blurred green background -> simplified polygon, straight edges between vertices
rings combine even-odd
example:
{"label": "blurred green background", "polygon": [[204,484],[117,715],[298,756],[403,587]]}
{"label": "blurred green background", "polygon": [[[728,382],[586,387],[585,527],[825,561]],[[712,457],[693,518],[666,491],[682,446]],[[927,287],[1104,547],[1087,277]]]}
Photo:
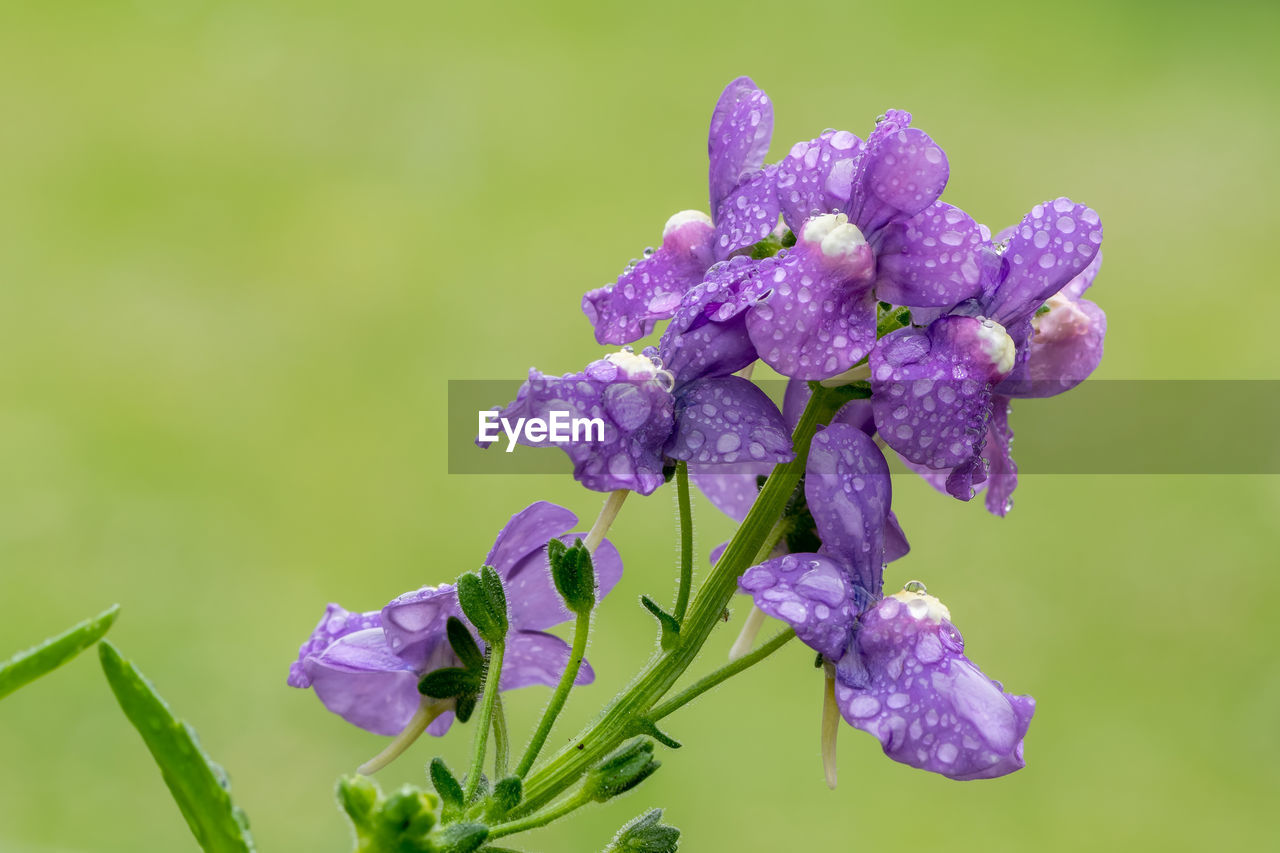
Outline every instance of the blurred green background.
{"label": "blurred green background", "polygon": [[[538,497],[559,501],[589,520],[599,501],[564,478],[448,476],[444,451],[445,381],[576,369],[599,353],[577,301],[656,240],[670,212],[705,205],[705,130],[715,96],[732,76],[750,73],[776,102],[775,158],[830,125],[864,134],[885,107],[906,107],[951,156],[950,200],[999,228],[1041,200],[1066,193],[1097,208],[1107,228],[1106,266],[1092,294],[1111,319],[1103,376],[1113,378],[1280,378],[1271,320],[1280,308],[1276,279],[1277,7],[1260,3],[901,4],[495,4],[278,2],[5,2],[0,20],[0,658],[118,601],[125,609],[112,635],[224,763],[264,851],[345,851],[348,831],[332,803],[333,779],[382,747],[284,683],[287,666],[328,600],[361,610],[476,566],[506,517]],[[1263,849],[1280,778],[1280,666],[1275,662],[1279,477],[1025,476],[1011,517],[1000,521],[900,477],[895,502],[915,548],[887,580],[922,579],[947,602],[984,670],[1039,701],[1024,771],[994,782],[957,784],[886,761],[871,737],[843,728],[840,789],[824,788],[818,756],[820,683],[807,651],[795,645],[668,721],[685,745],[637,793],[527,838],[531,850],[597,851],[621,823],[652,805],[666,806],[689,851],[945,848],[952,850]],[[0,703],[0,851],[165,851],[195,848],[153,765],[88,656]],[[562,743],[651,653],[655,631],[636,598],[672,594],[674,498],[666,491],[629,502],[613,535],[629,565],[589,649],[599,682],[576,693],[552,744]],[[457,762],[469,748],[459,735],[420,746],[381,781],[417,781],[434,750]],[[531,727],[547,693],[534,688],[508,698],[513,724]],[[698,503],[699,553],[726,537],[730,523]],[[1203,412],[1187,400],[1187,418],[1221,420],[1223,441],[1234,441],[1229,412]],[[712,637],[706,666],[722,659],[737,622]]]}

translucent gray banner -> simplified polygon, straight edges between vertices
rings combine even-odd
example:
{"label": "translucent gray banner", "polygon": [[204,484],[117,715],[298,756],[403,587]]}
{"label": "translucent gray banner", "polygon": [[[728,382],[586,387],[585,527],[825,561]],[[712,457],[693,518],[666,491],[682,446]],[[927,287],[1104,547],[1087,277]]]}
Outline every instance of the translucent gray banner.
{"label": "translucent gray banner", "polygon": [[[1070,391],[1054,397],[1013,400],[1010,424],[1014,433],[1013,456],[1022,474],[1280,474],[1280,380],[1091,380]],[[506,404],[515,397],[522,380],[449,380],[448,385],[448,473],[453,474],[540,474],[572,472],[566,454],[554,448],[517,446],[507,453],[508,439],[498,429],[499,440],[486,450],[475,445],[481,412]],[[774,400],[781,401],[786,382],[779,380],[756,383]]]}

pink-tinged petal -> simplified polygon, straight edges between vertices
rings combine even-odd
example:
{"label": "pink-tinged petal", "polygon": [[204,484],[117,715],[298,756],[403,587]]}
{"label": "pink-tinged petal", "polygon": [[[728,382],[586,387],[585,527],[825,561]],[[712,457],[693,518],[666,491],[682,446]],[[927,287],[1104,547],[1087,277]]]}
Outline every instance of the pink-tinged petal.
{"label": "pink-tinged petal", "polygon": [[980,269],[977,253],[983,242],[980,228],[963,210],[944,203],[935,202],[932,206],[912,218],[889,223],[878,235],[876,296],[879,300],[909,307],[950,306],[976,295],[980,289]]}
{"label": "pink-tinged petal", "polygon": [[[554,584],[544,542],[537,550],[527,555],[519,562],[505,581],[505,587],[512,629],[538,631],[566,622],[572,618]],[[616,547],[607,539],[602,541],[592,556],[597,588],[597,601],[602,599],[618,584],[622,571],[622,562]],[[556,537],[566,545],[571,546],[579,539],[585,539],[587,532],[575,532]]]}
{"label": "pink-tinged petal", "polygon": [[307,658],[318,655],[339,639],[349,634],[371,628],[381,627],[381,619],[379,611],[361,613],[348,611],[334,603],[330,603],[310,636],[300,647],[297,660],[291,664],[287,683],[292,687],[305,688],[312,686],[310,680],[306,673],[304,663]]}
{"label": "pink-tinged petal", "polygon": [[514,570],[528,555],[544,550],[548,541],[573,527],[577,522],[577,516],[568,509],[546,501],[537,501],[512,516],[499,533],[483,564],[493,567],[502,578],[508,579],[514,574]]}
{"label": "pink-tinged petal", "polygon": [[1008,398],[997,394],[993,399],[992,416],[989,424],[987,438],[983,453],[988,465],[987,489],[985,503],[987,510],[996,516],[1005,516],[1012,507],[1012,495],[1017,485],[1017,468],[1011,454],[1013,434],[1009,425],[1010,403]]}
{"label": "pink-tinged petal", "polygon": [[759,463],[785,462],[793,458],[789,431],[777,407],[757,386],[739,376],[702,379],[680,390],[677,395],[676,428],[666,447],[666,456],[705,465],[728,466],[729,473],[751,473]]}
{"label": "pink-tinged petal", "polygon": [[805,221],[815,214],[847,210],[857,168],[863,153],[863,143],[857,136],[846,131],[828,131],[816,139],[794,145],[786,158],[777,164],[776,193],[784,219],[793,232],[799,233]]}
{"label": "pink-tinged petal", "polygon": [[885,551],[884,534],[890,505],[892,489],[888,467],[880,450],[867,434],[854,426],[834,423],[814,435],[806,466],[805,498],[822,543],[822,553],[831,556],[843,565],[851,581],[873,596],[881,590]]}
{"label": "pink-tinged petal", "polygon": [[457,597],[456,587],[452,584],[442,584],[437,587],[429,586],[400,595],[385,606],[380,615],[388,646],[391,651],[413,665],[419,665],[444,641],[447,621],[451,617],[462,619],[463,615]]}
{"label": "pink-tinged petal", "polygon": [[1005,271],[987,306],[987,315],[1006,326],[1033,313],[1048,299],[1086,269],[1093,260],[1102,242],[1103,232],[1098,213],[1065,197],[1034,206],[1016,227],[1000,257]]}
{"label": "pink-tinged petal", "polygon": [[716,231],[706,213],[690,210],[674,214],[664,226],[662,245],[652,254],[625,269],[616,282],[586,293],[582,301],[582,309],[594,328],[597,341],[603,344],[627,344],[650,334],[658,321],[672,317],[686,291],[698,284],[713,261],[713,247]]}
{"label": "pink-tinged petal", "polygon": [[875,342],[876,311],[871,289],[874,272],[874,256],[862,233],[842,215],[826,214],[808,220],[794,249],[769,272],[760,274],[759,286],[765,289],[747,317],[747,328],[760,358],[783,375],[796,379],[824,379],[843,372],[865,357]]}
{"label": "pink-tinged petal", "polygon": [[996,323],[971,317],[947,316],[935,321],[925,330],[906,328],[891,333],[880,340],[870,358],[873,409],[878,430],[888,445],[911,461],[933,468],[947,468],[960,465],[976,453],[990,417],[992,382],[1000,380],[1013,367],[1014,343]]}
{"label": "pink-tinged petal", "polygon": [[868,139],[865,162],[862,169],[863,204],[861,209],[851,208],[850,217],[868,234],[894,219],[913,217],[933,204],[941,194],[949,178],[949,165],[945,153],[927,134],[917,128],[899,127],[895,130],[886,130],[889,123],[884,121]]}
{"label": "pink-tinged petal", "polygon": [[858,656],[857,665],[838,667],[838,674],[854,672],[857,678],[839,677],[835,697],[846,722],[880,739],[886,756],[903,763],[959,780],[994,778],[1024,767],[1023,741],[1034,711],[1034,698],[1006,693],[963,654],[964,642],[943,605],[930,595],[903,592],[887,598],[861,616],[861,624],[846,658]]}
{"label": "pink-tinged petal", "polygon": [[753,245],[768,236],[778,224],[779,206],[776,191],[776,164],[743,176],[739,185],[723,200],[715,211],[716,234],[714,242],[714,252],[716,260],[723,260],[737,250]]}
{"label": "pink-tinged petal", "polygon": [[716,211],[722,202],[739,183],[742,174],[760,169],[768,150],[773,128],[773,107],[767,95],[748,77],[743,76],[731,81],[719,97],[711,119],[708,137],[709,179],[711,210]]}
{"label": "pink-tinged petal", "polygon": [[997,392],[1016,397],[1049,397],[1072,389],[1091,375],[1101,361],[1106,331],[1105,313],[1093,302],[1083,299],[1073,301],[1058,294],[1048,301],[1050,310],[1034,320],[1035,330],[1029,341],[1025,370],[1010,377],[996,387]]}
{"label": "pink-tinged petal", "polygon": [[308,656],[303,663],[308,681],[327,709],[360,728],[382,735],[395,735],[401,731],[418,708],[420,697],[417,689],[420,673],[390,650],[380,629],[370,628],[344,636],[317,655]]}
{"label": "pink-tinged petal", "polygon": [[739,580],[739,590],[752,596],[754,603],[765,613],[790,625],[802,641],[828,658],[837,659],[843,655],[848,643],[856,614],[854,590],[840,562],[819,554],[790,554],[749,568]]}
{"label": "pink-tinged petal", "polygon": [[[509,634],[506,641],[500,687],[503,691],[534,685],[556,686],[568,663],[571,650],[568,644],[558,637],[544,632],[522,630]],[[584,659],[574,683],[578,685],[590,684],[596,675]]]}

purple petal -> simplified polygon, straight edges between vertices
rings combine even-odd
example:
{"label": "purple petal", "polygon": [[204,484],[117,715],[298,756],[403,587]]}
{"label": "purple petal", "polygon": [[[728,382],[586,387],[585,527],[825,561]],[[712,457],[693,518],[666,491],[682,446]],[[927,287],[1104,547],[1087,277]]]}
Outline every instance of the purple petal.
{"label": "purple petal", "polygon": [[402,730],[419,706],[420,698],[417,688],[420,673],[390,650],[380,629],[370,628],[343,636],[319,654],[307,657],[303,663],[307,678],[327,709],[360,728],[382,735],[396,735]]}
{"label": "purple petal", "polygon": [[743,176],[738,186],[726,196],[715,211],[716,234],[713,251],[717,260],[723,260],[736,251],[756,243],[768,236],[778,224],[779,208],[776,189],[777,166],[771,166]]}
{"label": "purple petal", "polygon": [[1059,293],[1070,300],[1080,300],[1085,292],[1089,289],[1099,272],[1102,264],[1103,253],[1099,250],[1093,260],[1083,271],[1068,282]]}
{"label": "purple petal", "polygon": [[885,441],[908,460],[935,468],[953,467],[972,457],[986,428],[991,406],[990,383],[1003,377],[1013,364],[1014,344],[1007,334],[997,324],[971,317],[947,316],[935,321],[925,330],[910,328],[894,331],[880,340],[870,358],[873,409],[878,429]]}
{"label": "purple petal", "polygon": [[828,131],[816,139],[797,143],[777,166],[776,186],[778,199],[785,221],[794,233],[799,234],[804,222],[816,213],[847,210],[857,166],[863,153],[863,143],[857,136],[846,131]]}
{"label": "purple petal", "polygon": [[605,491],[628,489],[649,495],[664,482],[661,451],[672,431],[674,399],[670,393],[672,377],[646,357],[623,351],[591,363],[582,373],[553,377],[531,369],[528,380],[520,389],[516,399],[498,413],[513,424],[520,418],[550,421],[554,412],[563,414],[562,423],[579,418],[599,418],[603,423],[603,441],[589,430],[576,441],[530,440],[522,430],[520,445],[559,447],[574,461],[574,477],[590,490]]}
{"label": "purple petal", "polygon": [[867,140],[865,161],[862,165],[860,191],[856,190],[849,217],[868,235],[894,220],[913,217],[933,204],[941,194],[949,176],[949,166],[945,153],[927,134],[916,128],[902,126],[892,127],[892,120],[880,123]]}
{"label": "purple petal", "polygon": [[742,174],[760,169],[769,147],[773,126],[773,108],[768,96],[746,76],[731,81],[719,97],[711,119],[708,138],[710,209],[716,211],[722,202],[739,183]]}
{"label": "purple petal", "polygon": [[772,463],[764,462],[754,466],[743,463],[734,464],[732,472],[726,472],[724,466],[714,465],[690,464],[689,469],[691,481],[717,509],[739,522],[744,520],[759,493],[758,478],[769,475],[774,467]]}
{"label": "purple petal", "polygon": [[[537,550],[524,557],[504,582],[510,613],[510,621],[513,629],[539,631],[565,622],[572,618],[554,584],[544,542]],[[617,585],[622,573],[622,562],[617,548],[605,538],[592,555],[597,588],[597,601],[601,600]],[[574,532],[558,537],[565,545],[572,546],[576,540],[585,538],[586,532]]]}
{"label": "purple petal", "polygon": [[757,607],[769,615],[790,625],[802,641],[828,658],[837,659],[844,655],[855,618],[854,592],[843,568],[837,561],[819,554],[791,554],[762,563],[747,570],[739,580],[739,591],[751,595]]}
{"label": "purple petal", "polygon": [[909,219],[891,222],[878,234],[876,295],[879,300],[909,307],[950,306],[976,295],[980,289],[980,269],[976,253],[983,242],[980,228],[963,210],[937,201],[928,209]]}
{"label": "purple petal", "polygon": [[483,564],[493,567],[503,579],[509,579],[518,565],[529,555],[544,549],[548,541],[573,527],[577,522],[577,516],[568,509],[546,501],[537,501],[512,516],[499,533]]}
{"label": "purple petal", "polygon": [[685,292],[697,284],[713,261],[714,226],[703,212],[689,210],[675,214],[665,224],[661,246],[657,251],[624,270],[616,282],[586,293],[582,301],[582,309],[594,328],[597,341],[603,344],[627,344],[650,334],[657,321],[671,317]]}
{"label": "purple petal", "polygon": [[291,687],[306,688],[312,685],[305,671],[304,662],[309,657],[318,655],[339,639],[354,632],[381,626],[381,619],[379,611],[360,613],[348,611],[334,603],[330,603],[312,633],[300,647],[297,660],[291,664],[287,681]]}
{"label": "purple petal", "polygon": [[755,361],[757,355],[746,328],[745,312],[758,300],[758,277],[761,271],[772,269],[778,262],[771,258],[756,262],[742,255],[711,267],[706,278],[687,293],[659,342],[658,353],[665,368],[673,374],[678,384],[686,384],[705,376],[720,376],[736,372]]}
{"label": "purple petal", "polygon": [[[544,632],[522,630],[509,634],[506,641],[500,687],[503,691],[539,684],[553,687],[557,685],[567,665],[571,651],[570,646],[560,638]],[[589,664],[584,660],[575,679],[575,685],[590,684],[596,675]]]}
{"label": "purple petal", "polygon": [[822,542],[822,553],[832,556],[843,565],[852,582],[873,595],[880,594],[884,558],[884,535],[891,499],[891,484],[888,467],[878,447],[868,435],[854,426],[833,423],[814,436],[806,466],[805,498]]}
{"label": "purple petal", "polygon": [[1084,299],[1073,301],[1058,294],[1048,301],[1049,311],[1034,320],[1035,330],[1029,341],[1025,370],[1011,376],[996,387],[997,392],[1016,397],[1048,397],[1070,390],[1090,376],[1102,359],[1106,327],[1106,315],[1096,304]]}
{"label": "purple petal", "polygon": [[463,618],[454,584],[442,584],[437,587],[429,586],[399,595],[382,609],[380,616],[389,649],[409,663],[420,666],[442,644],[446,644],[446,625],[449,617]]}
{"label": "purple petal", "polygon": [[841,678],[836,683],[836,698],[846,722],[879,738],[888,757],[903,763],[960,780],[1000,777],[1023,767],[1023,740],[1035,708],[1032,697],[1006,694],[998,683],[985,676],[963,653],[963,639],[950,621],[946,609],[932,596],[903,592],[885,599],[863,615],[848,656],[860,656],[861,682]]}
{"label": "purple petal", "polygon": [[676,428],[666,447],[666,456],[704,464],[733,465],[736,473],[744,472],[735,463],[748,465],[747,474],[760,462],[776,463],[789,461],[792,457],[790,434],[777,407],[757,386],[739,376],[701,379],[679,391],[676,412]]}
{"label": "purple petal", "polygon": [[910,550],[910,546],[899,522],[894,512],[890,511],[887,515],[884,531],[884,563],[890,563],[907,555]]}
{"label": "purple petal", "polygon": [[1012,495],[1017,483],[1017,468],[1011,456],[1012,431],[1009,425],[1010,402],[1007,397],[996,395],[993,399],[992,413],[983,454],[988,463],[987,491],[985,501],[986,509],[996,516],[1005,516],[1012,507]]}
{"label": "purple petal", "polygon": [[875,302],[871,290],[875,259],[861,232],[842,215],[824,214],[808,221],[795,248],[768,273],[761,273],[760,286],[767,289],[748,315],[747,328],[761,358],[778,372],[795,379],[824,379],[845,371],[866,356],[875,341],[876,323]]}
{"label": "purple petal", "polygon": [[1001,256],[1005,271],[987,306],[987,315],[1006,326],[1021,318],[1028,316],[1089,266],[1101,245],[1103,233],[1098,214],[1088,207],[1064,198],[1034,206],[1016,228]]}

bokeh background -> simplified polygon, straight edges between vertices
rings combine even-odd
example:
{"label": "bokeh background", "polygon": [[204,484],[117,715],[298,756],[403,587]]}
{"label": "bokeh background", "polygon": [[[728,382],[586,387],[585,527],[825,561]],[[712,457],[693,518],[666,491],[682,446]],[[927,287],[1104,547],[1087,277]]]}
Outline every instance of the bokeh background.
{"label": "bokeh background", "polygon": [[[509,514],[542,497],[592,518],[599,499],[554,476],[449,476],[444,445],[446,381],[575,369],[598,354],[577,299],[655,241],[670,212],[705,205],[705,129],[715,96],[732,76],[750,73],[776,102],[775,158],[830,125],[864,134],[885,107],[906,107],[949,153],[953,176],[945,197],[998,228],[1041,200],[1067,193],[1096,207],[1107,226],[1106,265],[1092,295],[1109,312],[1110,334],[1100,378],[1277,379],[1276,287],[1278,7],[1257,2],[893,3],[639,3],[33,2],[0,5],[0,658],[118,601],[125,610],[112,634],[226,767],[263,851],[345,851],[349,838],[331,797],[333,780],[382,746],[284,683],[287,665],[328,600],[361,610],[475,567]],[[825,789],[818,760],[819,680],[807,651],[795,645],[668,721],[684,744],[638,792],[520,841],[542,851],[597,851],[627,818],[660,804],[694,851],[932,848],[1013,851],[1265,849],[1276,837],[1271,813],[1280,783],[1280,667],[1275,660],[1279,478],[1262,476],[1043,476],[1026,476],[1004,521],[900,477],[895,502],[915,548],[888,579],[921,578],[946,601],[985,671],[1039,700],[1024,771],[998,781],[958,784],[886,761],[871,737],[842,729],[840,789]],[[0,851],[171,851],[195,848],[147,753],[114,704],[90,655],[0,703]],[[576,694],[552,743],[561,743],[647,659],[655,634],[637,596],[672,594],[674,501],[667,491],[629,502],[613,535],[628,563],[589,650],[600,679]],[[457,762],[468,750],[459,734],[421,747],[384,773],[384,786],[415,780],[435,752]],[[1274,441],[1274,435],[1236,435],[1229,411],[1204,411],[1188,398],[1185,419],[1221,423],[1220,441]],[[531,727],[547,693],[536,688],[508,697],[513,724]],[[697,504],[699,554],[728,535],[728,521]],[[723,658],[742,610],[711,640],[706,666]],[[1124,409],[1098,413],[1096,430],[1124,426]]]}

